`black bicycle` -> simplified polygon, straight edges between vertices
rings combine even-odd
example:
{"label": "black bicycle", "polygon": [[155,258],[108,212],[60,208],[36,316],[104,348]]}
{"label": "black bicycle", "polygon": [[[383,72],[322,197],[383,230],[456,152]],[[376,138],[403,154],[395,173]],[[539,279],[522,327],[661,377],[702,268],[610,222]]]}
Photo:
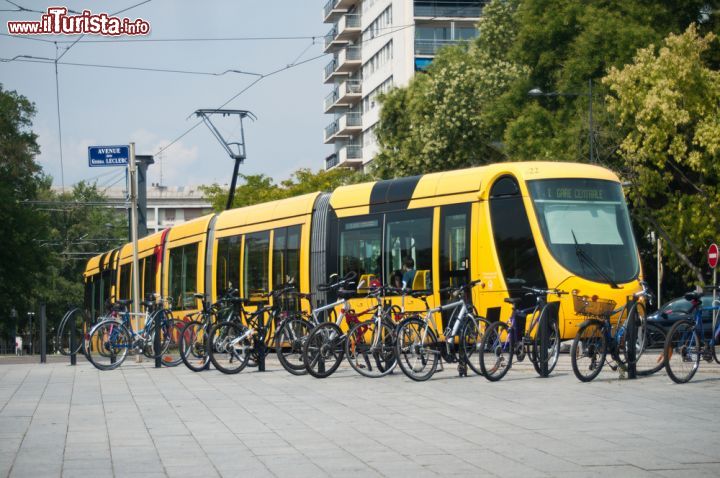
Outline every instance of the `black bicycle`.
{"label": "black bicycle", "polygon": [[[547,302],[547,295],[555,295],[560,297],[568,292],[556,289],[544,289],[522,286],[525,296],[534,299],[535,305],[525,308],[519,308],[522,297],[506,298],[505,302],[512,304],[513,310],[507,323],[499,321],[490,325],[485,334],[480,349],[480,363],[483,374],[488,381],[497,381],[503,378],[512,366],[514,356],[519,363],[528,356],[536,372],[542,377],[547,377],[554,369],[558,361],[561,340],[557,318],[558,302]],[[525,327],[527,316],[531,317],[529,325]]]}

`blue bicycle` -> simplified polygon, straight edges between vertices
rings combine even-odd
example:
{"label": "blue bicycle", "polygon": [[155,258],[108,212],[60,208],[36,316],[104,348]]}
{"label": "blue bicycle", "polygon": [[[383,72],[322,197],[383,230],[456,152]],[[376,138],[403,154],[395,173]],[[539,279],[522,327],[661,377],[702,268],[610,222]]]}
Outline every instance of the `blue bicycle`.
{"label": "blue bicycle", "polygon": [[686,383],[691,380],[697,371],[701,358],[708,362],[715,361],[720,363],[718,355],[720,343],[720,321],[714,320],[712,329],[706,332],[703,326],[702,313],[706,311],[713,311],[715,317],[714,311],[720,310],[717,300],[711,307],[702,307],[703,292],[689,292],[683,295],[692,305],[688,315],[689,319],[683,319],[675,323],[670,330],[667,336],[664,349],[664,365],[669,376],[675,383]]}
{"label": "blue bicycle", "polygon": [[[151,300],[141,302],[151,313],[132,314],[127,310],[133,300],[119,300],[112,307],[111,317],[96,324],[86,337],[84,344],[88,360],[97,368],[101,370],[111,370],[121,366],[128,354],[135,353],[141,353],[150,358],[160,357],[162,365],[171,366],[177,366],[182,360],[179,351],[179,344],[184,322],[173,318],[171,311]],[[159,321],[160,335],[159,340],[160,348],[155,351],[155,341],[156,325]],[[139,330],[135,332],[131,318],[137,319]]]}

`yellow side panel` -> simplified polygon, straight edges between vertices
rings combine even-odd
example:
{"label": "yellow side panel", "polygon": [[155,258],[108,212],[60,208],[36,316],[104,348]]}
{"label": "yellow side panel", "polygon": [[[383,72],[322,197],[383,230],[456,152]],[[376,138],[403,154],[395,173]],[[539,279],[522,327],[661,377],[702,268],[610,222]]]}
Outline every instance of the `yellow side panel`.
{"label": "yellow side panel", "polygon": [[376,182],[371,182],[369,183],[365,183],[339,187],[333,192],[330,198],[330,205],[336,210],[346,208],[369,205],[371,191]]}

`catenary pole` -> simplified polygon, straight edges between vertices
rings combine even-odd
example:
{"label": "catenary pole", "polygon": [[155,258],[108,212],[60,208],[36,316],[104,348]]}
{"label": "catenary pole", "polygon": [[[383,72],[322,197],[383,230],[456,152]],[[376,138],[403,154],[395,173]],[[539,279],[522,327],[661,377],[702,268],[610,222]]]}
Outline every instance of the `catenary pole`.
{"label": "catenary pole", "polygon": [[[140,301],[139,284],[138,236],[138,214],[137,175],[137,171],[135,153],[135,143],[130,142],[130,154],[128,170],[129,170],[130,184],[131,216],[131,232],[133,257],[132,258],[133,263],[132,270],[132,287],[133,297],[132,306],[133,314],[136,320],[136,325],[139,329],[140,325],[139,318],[139,305]],[[141,354],[137,354],[137,362],[142,362]]]}

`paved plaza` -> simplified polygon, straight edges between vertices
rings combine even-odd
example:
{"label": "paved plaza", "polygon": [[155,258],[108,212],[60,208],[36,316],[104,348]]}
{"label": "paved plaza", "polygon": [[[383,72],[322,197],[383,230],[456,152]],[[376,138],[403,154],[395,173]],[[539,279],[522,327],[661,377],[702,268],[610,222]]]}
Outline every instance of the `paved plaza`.
{"label": "paved plaza", "polygon": [[414,383],[398,372],[379,380],[367,379],[344,367],[327,380],[291,376],[272,360],[263,374],[251,369],[231,377],[212,371],[195,374],[184,367],[155,369],[149,361],[138,365],[129,359],[118,371],[100,372],[82,360],[75,368],[62,361],[48,364],[11,364],[0,360],[0,477],[79,477],[344,476],[604,476],[720,476],[720,365],[703,363],[693,383],[675,386],[665,374],[638,380],[619,380],[616,372],[605,371],[592,383],[579,383],[573,375],[565,354],[554,376],[538,379],[525,363],[512,369],[503,381],[491,384],[481,377],[458,378],[454,367],[447,367],[426,383]]}

